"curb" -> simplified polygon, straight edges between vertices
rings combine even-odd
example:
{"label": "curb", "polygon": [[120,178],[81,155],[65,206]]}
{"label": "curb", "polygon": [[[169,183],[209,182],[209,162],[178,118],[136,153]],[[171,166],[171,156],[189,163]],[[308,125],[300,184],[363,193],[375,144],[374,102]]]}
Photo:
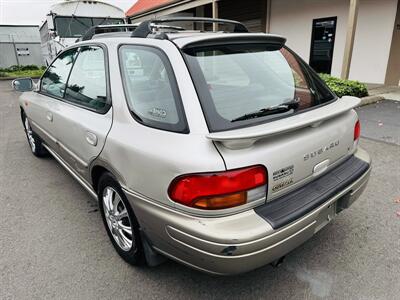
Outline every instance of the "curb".
{"label": "curb", "polygon": [[376,95],[374,96],[369,96],[361,98],[361,101],[359,105],[357,106],[359,107],[370,104],[385,100],[386,99],[382,96]]}

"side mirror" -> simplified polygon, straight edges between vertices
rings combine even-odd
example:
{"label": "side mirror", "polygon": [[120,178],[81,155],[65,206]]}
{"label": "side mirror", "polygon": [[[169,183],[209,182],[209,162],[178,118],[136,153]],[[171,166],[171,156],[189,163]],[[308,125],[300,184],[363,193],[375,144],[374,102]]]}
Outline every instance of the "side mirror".
{"label": "side mirror", "polygon": [[20,78],[12,81],[12,85],[15,90],[21,92],[32,91],[34,86],[34,84],[31,78]]}
{"label": "side mirror", "polygon": [[50,14],[46,16],[47,26],[48,26],[48,30],[53,30],[55,29],[54,27],[54,23],[53,16],[54,15]]}

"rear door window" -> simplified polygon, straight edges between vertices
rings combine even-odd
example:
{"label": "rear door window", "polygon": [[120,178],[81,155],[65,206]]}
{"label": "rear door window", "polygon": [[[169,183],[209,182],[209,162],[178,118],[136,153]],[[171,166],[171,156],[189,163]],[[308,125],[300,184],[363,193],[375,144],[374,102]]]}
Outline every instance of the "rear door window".
{"label": "rear door window", "polygon": [[126,45],[120,47],[119,55],[123,81],[127,102],[130,109],[136,120],[147,126],[165,130],[184,133],[188,131],[181,101],[175,78],[170,64],[166,56],[161,50],[152,47],[140,46]]}

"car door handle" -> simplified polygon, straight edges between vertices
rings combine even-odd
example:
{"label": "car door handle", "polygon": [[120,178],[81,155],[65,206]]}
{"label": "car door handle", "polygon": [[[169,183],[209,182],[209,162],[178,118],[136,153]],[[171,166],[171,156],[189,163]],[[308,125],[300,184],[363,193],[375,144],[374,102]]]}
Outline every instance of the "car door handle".
{"label": "car door handle", "polygon": [[86,132],[86,140],[90,145],[95,146],[97,145],[98,139],[96,135],[94,133],[90,132]]}
{"label": "car door handle", "polygon": [[47,117],[48,121],[52,122],[53,120],[53,116],[51,112],[47,112],[46,115],[46,119]]}

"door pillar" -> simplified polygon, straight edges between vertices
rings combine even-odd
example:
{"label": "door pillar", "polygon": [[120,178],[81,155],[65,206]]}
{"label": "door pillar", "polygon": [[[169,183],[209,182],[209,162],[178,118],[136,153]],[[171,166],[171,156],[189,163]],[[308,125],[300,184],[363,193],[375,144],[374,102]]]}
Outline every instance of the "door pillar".
{"label": "door pillar", "polygon": [[398,2],[396,15],[394,27],[392,37],[390,52],[388,62],[385,79],[385,85],[393,85],[400,86],[400,2]]}
{"label": "door pillar", "polygon": [[[217,0],[213,0],[212,5],[212,18],[218,18],[218,4]],[[213,23],[213,31],[218,31],[218,25],[217,23]]]}
{"label": "door pillar", "polygon": [[350,0],[347,28],[346,40],[344,53],[341,76],[342,79],[348,79],[350,70],[352,56],[353,52],[355,35],[357,23],[359,6],[359,0]]}
{"label": "door pillar", "polygon": [[265,31],[266,33],[270,33],[271,31],[271,4],[272,0],[266,0],[264,9],[265,19]]}

